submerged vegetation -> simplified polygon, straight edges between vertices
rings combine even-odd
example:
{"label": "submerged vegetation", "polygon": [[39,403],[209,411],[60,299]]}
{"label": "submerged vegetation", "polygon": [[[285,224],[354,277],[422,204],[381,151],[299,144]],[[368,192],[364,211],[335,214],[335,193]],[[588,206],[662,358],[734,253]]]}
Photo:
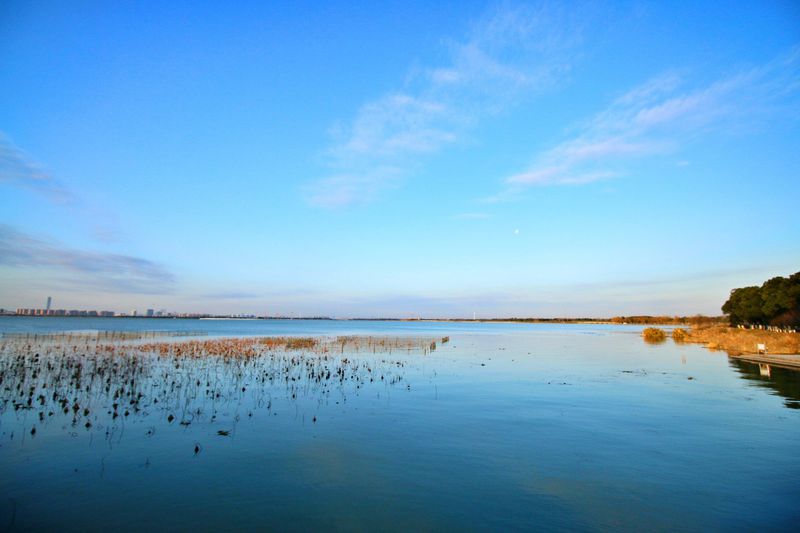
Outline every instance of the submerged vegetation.
{"label": "submerged vegetation", "polygon": [[[349,336],[324,338],[277,337],[194,340],[177,342],[119,343],[46,341],[40,342],[12,338],[0,341],[0,415],[14,413],[24,433],[34,437],[43,429],[97,432],[112,440],[121,436],[126,420],[132,419],[185,427],[200,423],[225,425],[215,430],[220,437],[230,435],[241,418],[261,411],[272,415],[276,402],[290,403],[302,400],[318,408],[330,402],[340,403],[369,386],[393,387],[403,382],[403,370],[409,359],[405,355],[415,353],[426,354],[431,346],[430,338]],[[320,413],[315,412],[312,419],[315,424]],[[14,431],[3,435],[14,439]]]}

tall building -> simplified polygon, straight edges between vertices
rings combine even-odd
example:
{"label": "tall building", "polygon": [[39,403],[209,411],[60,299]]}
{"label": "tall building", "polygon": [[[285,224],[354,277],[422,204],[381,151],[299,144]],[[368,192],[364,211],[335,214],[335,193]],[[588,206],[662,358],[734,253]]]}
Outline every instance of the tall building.
{"label": "tall building", "polygon": [[52,300],[51,296],[48,296],[47,299],[46,307],[46,311],[50,311],[51,307]]}
{"label": "tall building", "polygon": [[153,317],[154,315],[154,310],[152,309],[147,309],[146,314],[147,317]]}

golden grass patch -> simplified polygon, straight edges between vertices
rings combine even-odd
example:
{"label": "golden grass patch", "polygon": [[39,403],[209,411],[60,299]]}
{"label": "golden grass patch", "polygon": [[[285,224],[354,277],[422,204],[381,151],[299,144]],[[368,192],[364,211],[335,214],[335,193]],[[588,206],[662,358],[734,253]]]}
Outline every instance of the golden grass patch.
{"label": "golden grass patch", "polygon": [[642,333],[643,338],[646,342],[653,343],[657,343],[664,342],[666,338],[666,334],[663,330],[658,328],[648,327],[643,330]]}

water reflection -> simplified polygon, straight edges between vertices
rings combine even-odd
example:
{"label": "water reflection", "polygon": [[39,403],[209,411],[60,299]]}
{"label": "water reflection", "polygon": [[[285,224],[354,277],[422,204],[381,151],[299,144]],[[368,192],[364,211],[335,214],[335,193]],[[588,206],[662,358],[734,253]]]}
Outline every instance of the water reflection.
{"label": "water reflection", "polygon": [[[389,340],[340,338],[342,325],[331,326],[329,341],[312,342],[320,323],[307,323],[303,338],[242,339],[241,344],[216,339],[126,340],[122,349],[82,358],[85,349],[108,343],[80,339],[74,350],[59,340],[42,347],[0,350],[0,400],[0,528],[15,523],[18,530],[268,530],[291,531],[368,530],[422,531],[648,530],[792,530],[796,523],[800,468],[794,452],[800,429],[800,410],[789,411],[758,387],[761,381],[744,381],[723,356],[692,345],[644,345],[637,333],[592,327],[468,325],[483,332],[470,333],[391,323],[377,333]],[[400,327],[421,338],[410,351],[390,341]],[[212,338],[221,333],[209,326]]]}
{"label": "water reflection", "polygon": [[743,379],[751,381],[761,387],[771,389],[775,393],[786,399],[785,404],[787,408],[800,409],[800,372],[773,365],[762,364],[749,362],[736,358],[729,358],[729,362],[732,368],[736,370]]}

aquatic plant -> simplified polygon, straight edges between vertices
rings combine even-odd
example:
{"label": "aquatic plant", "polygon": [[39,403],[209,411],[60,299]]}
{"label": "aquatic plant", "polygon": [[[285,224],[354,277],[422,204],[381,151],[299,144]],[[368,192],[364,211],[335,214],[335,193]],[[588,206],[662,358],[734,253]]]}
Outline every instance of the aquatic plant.
{"label": "aquatic plant", "polygon": [[[370,384],[391,387],[403,381],[403,370],[409,359],[391,356],[393,352],[426,354],[430,348],[431,338],[399,337],[351,337],[298,338],[288,337],[198,339],[182,341],[146,342],[140,339],[117,342],[88,342],[84,339],[48,338],[43,339],[13,338],[0,340],[0,415],[18,412],[17,423],[33,437],[48,427],[74,433],[79,427],[84,431],[102,434],[108,439],[121,438],[124,420],[153,417],[166,427],[185,428],[197,423],[218,424],[224,419],[227,427],[214,429],[218,435],[233,435],[241,412],[251,418],[259,409],[271,413],[277,401],[283,405],[303,400],[321,407],[330,402],[345,402],[350,394],[357,394]],[[154,426],[149,426],[147,437],[155,434]]]}

